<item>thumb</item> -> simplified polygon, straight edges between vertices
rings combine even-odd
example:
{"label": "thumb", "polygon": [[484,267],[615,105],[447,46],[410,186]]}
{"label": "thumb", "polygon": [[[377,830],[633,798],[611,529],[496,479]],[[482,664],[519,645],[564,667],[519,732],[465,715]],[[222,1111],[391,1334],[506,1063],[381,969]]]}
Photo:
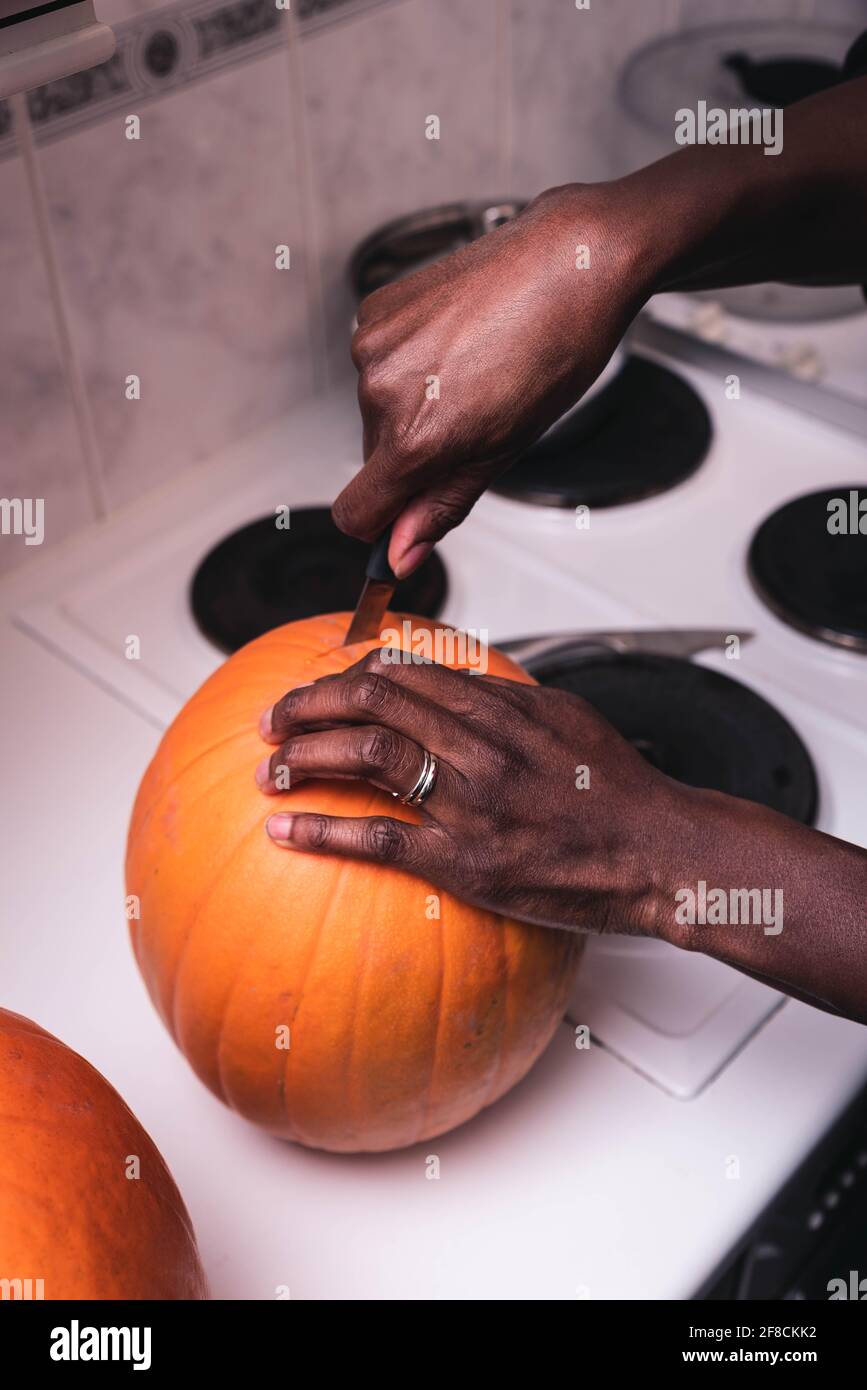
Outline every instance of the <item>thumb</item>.
{"label": "thumb", "polygon": [[483,469],[477,468],[431,487],[415,495],[398,515],[393,525],[388,561],[398,579],[405,579],[430,555],[436,543],[465,519],[499,469],[489,463]]}

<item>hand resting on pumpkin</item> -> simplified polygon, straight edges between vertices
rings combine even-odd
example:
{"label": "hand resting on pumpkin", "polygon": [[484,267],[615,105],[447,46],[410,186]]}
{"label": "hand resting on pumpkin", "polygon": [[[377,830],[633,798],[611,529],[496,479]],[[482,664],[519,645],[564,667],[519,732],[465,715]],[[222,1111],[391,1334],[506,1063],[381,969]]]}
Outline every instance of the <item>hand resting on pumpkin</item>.
{"label": "hand resting on pumpkin", "polygon": [[[284,786],[308,777],[364,779],[389,792],[406,795],[418,780],[427,748],[438,761],[435,788],[419,810],[420,824],[381,816],[367,819],[278,814],[270,819],[269,833],[281,844],[399,865],[482,907],[543,925],[600,930],[636,931],[649,928],[654,908],[654,862],[635,850],[647,836],[649,819],[668,818],[676,786],[656,771],[588,704],[561,691],[453,670],[435,664],[395,662],[379,648],[342,674],[326,677],[290,692],[263,717],[262,736],[282,746],[256,771],[261,790],[276,793],[282,768]],[[590,767],[590,787],[579,791],[580,763]]]}
{"label": "hand resting on pumpkin", "polygon": [[[752,803],[676,783],[649,765],[589,704],[566,692],[396,659],[379,648],[345,671],[292,690],[262,716],[262,737],[279,748],[261,761],[255,776],[266,795],[307,778],[365,780],[382,789],[405,796],[417,782],[427,749],[439,762],[434,789],[411,821],[381,816],[355,820],[277,807],[266,823],[275,844],[297,851],[342,855],[400,867],[487,909],[553,928],[646,935],[715,957],[816,1006],[867,1021],[867,852]],[[681,894],[701,882],[729,893],[767,889],[784,908],[775,923],[684,922]]]}

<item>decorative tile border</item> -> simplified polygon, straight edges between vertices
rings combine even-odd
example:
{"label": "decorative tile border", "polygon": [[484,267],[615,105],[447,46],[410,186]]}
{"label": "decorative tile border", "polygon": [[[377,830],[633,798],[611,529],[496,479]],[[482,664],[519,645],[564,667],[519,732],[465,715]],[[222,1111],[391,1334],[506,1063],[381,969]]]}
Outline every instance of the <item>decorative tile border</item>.
{"label": "decorative tile border", "polygon": [[[117,39],[117,51],[108,62],[87,71],[58,80],[28,92],[27,101],[37,143],[50,143],[120,110],[129,115],[165,93],[209,76],[229,66],[257,58],[285,43],[286,8],[278,9],[276,0],[188,0],[161,8],[113,26]],[[393,0],[290,0],[303,35]],[[11,109],[6,101],[0,101],[0,160],[12,153],[15,147]]]}

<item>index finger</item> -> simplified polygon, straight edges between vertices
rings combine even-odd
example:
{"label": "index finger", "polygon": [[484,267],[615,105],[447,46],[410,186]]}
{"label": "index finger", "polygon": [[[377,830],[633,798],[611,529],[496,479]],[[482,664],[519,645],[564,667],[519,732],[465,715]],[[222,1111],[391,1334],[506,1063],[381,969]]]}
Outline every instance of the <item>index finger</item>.
{"label": "index finger", "polygon": [[421,483],[418,472],[408,460],[405,464],[395,462],[393,454],[382,449],[375,436],[375,427],[367,423],[365,416],[364,433],[365,448],[370,448],[369,456],[361,469],[340,493],[332,505],[332,517],[342,531],[358,539],[373,542],[396,517],[409,499],[419,490]]}
{"label": "index finger", "polygon": [[380,648],[338,675],[331,675],[288,692],[261,717],[260,733],[267,742],[279,743],[299,732],[345,725],[378,724],[410,738],[438,756],[454,763],[467,739],[466,727],[459,714],[421,692],[407,676],[413,668],[383,661]]}

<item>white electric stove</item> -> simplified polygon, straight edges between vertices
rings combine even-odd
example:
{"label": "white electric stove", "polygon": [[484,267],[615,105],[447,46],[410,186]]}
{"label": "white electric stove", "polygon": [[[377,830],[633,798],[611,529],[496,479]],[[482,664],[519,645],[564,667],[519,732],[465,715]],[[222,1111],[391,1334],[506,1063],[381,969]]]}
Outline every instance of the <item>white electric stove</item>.
{"label": "white electric stove", "polygon": [[[188,1145],[172,1162],[193,1211],[217,1296],[268,1297],[285,1282],[301,1297],[689,1297],[707,1278],[867,1077],[867,1030],[792,1001],[716,962],[653,943],[613,938],[590,942],[565,1025],[541,1064],[513,1096],[433,1147],[444,1159],[440,1199],[425,1182],[418,1152],[346,1161],[302,1152],[256,1135],[201,1091],[182,1059],[161,1044],[130,958],[123,980],[105,978],[105,988],[119,991],[164,1065],[158,1080],[134,1065],[129,1085],[105,1066],[134,1109],[143,1086],[155,1140],[170,1152],[180,1106],[193,1094],[213,1193],[241,1180],[253,1232],[241,1262],[209,1226],[219,1204],[195,1211],[200,1182]],[[867,846],[867,657],[800,636],[764,607],[747,580],[744,555],[764,515],[800,493],[865,477],[865,444],[847,416],[845,429],[754,392],[745,374],[740,400],[726,399],[723,364],[670,363],[702,395],[715,432],[707,461],[684,484],[651,499],[592,513],[589,529],[577,529],[573,514],[488,495],[440,548],[450,583],[443,621],[488,632],[491,642],[544,633],[711,627],[754,634],[734,663],[717,647],[693,658],[756,689],[790,721],[812,755],[819,781],[819,829]],[[353,385],[349,383],[203,465],[7,581],[0,592],[19,663],[32,645],[51,655],[58,681],[75,681],[77,710],[110,699],[154,747],[159,732],[223,657],[199,632],[188,607],[188,584],[201,557],[222,535],[277,508],[327,505],[359,466],[359,426]],[[275,1240],[292,1247],[295,1224],[305,1227],[304,1258],[289,1281],[275,1263]],[[36,981],[25,940],[5,976],[30,999]],[[107,854],[115,852],[130,804],[120,799],[105,807]],[[43,1025],[68,1037],[74,1011],[56,996]],[[573,1024],[589,1023],[594,1045],[576,1062]],[[126,795],[145,765],[141,757],[118,779]],[[56,926],[43,923],[37,954],[43,962]],[[139,636],[141,659],[126,659],[126,638]],[[665,360],[647,333],[639,350]],[[109,867],[120,888],[120,861]]]}

